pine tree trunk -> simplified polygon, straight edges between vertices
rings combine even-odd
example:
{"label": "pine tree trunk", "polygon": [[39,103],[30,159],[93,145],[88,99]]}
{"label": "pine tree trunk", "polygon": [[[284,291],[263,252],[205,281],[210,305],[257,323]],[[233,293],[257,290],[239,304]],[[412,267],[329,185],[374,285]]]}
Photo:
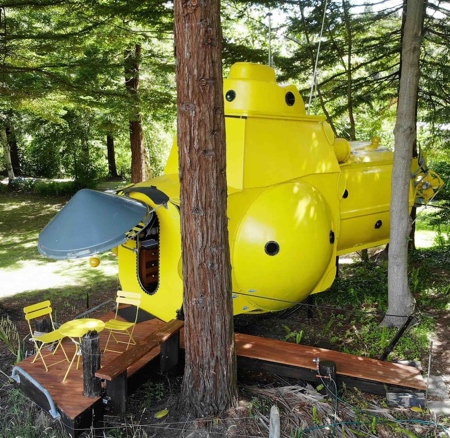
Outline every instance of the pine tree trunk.
{"label": "pine tree trunk", "polygon": [[5,128],[1,128],[0,131],[1,140],[3,145],[5,164],[6,169],[9,180],[11,180],[15,178],[14,172],[13,170],[10,151],[10,147],[8,141],[6,130]]}
{"label": "pine tree trunk", "polygon": [[392,180],[391,219],[388,271],[388,309],[382,324],[388,326],[401,326],[415,309],[414,299],[408,285],[407,265],[408,255],[408,244],[411,222],[409,211],[410,170],[414,144],[416,140],[416,115],[417,93],[420,70],[419,65],[423,11],[423,0],[408,0],[402,46],[401,74],[396,126],[394,131],[395,139],[395,147]]}
{"label": "pine tree trunk", "polygon": [[132,105],[130,121],[129,121],[131,156],[131,181],[135,183],[148,179],[148,175],[142,123],[142,118],[140,110],[139,93],[141,48],[140,44],[136,44],[133,49],[125,52],[125,82],[127,90],[132,99],[131,105]]}
{"label": "pine tree trunk", "polygon": [[115,151],[114,138],[111,134],[107,134],[106,138],[107,152],[108,168],[109,172],[109,177],[114,179],[118,177],[116,165],[115,155]]}
{"label": "pine tree trunk", "polygon": [[347,59],[346,67],[347,79],[347,105],[349,117],[349,139],[352,141],[356,140],[356,127],[353,109],[353,80],[352,63],[353,43],[350,13],[349,14],[350,4],[346,0],[342,0],[342,4],[344,15],[345,25],[347,33],[347,51],[346,55]]}
{"label": "pine tree trunk", "polygon": [[175,0],[175,31],[178,101],[178,137],[181,191],[181,210],[185,329],[185,346],[186,362],[182,390],[184,406],[197,417],[216,415],[237,404],[236,366],[231,289],[231,272],[226,210],[227,202],[225,133],[223,105],[223,84],[221,66],[221,53],[220,0],[212,0],[208,2],[193,0],[187,3],[182,0]]}
{"label": "pine tree trunk", "polygon": [[11,162],[13,170],[15,176],[20,176],[22,172],[21,171],[21,164],[18,145],[17,141],[13,127],[10,125],[6,127],[6,132],[10,150]]}

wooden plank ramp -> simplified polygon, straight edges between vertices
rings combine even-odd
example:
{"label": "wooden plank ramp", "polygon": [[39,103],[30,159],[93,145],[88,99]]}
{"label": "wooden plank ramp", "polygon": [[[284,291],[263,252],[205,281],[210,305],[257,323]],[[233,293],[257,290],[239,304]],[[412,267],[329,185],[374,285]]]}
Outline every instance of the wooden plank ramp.
{"label": "wooden plank ramp", "polygon": [[[287,367],[297,368],[312,371],[309,375],[316,376],[317,364],[314,360],[325,361],[335,362],[337,375],[345,378],[360,379],[367,381],[422,391],[426,391],[426,384],[419,369],[410,366],[363,357],[320,348],[243,334],[235,333],[237,357],[281,365],[280,372]],[[268,369],[275,370],[274,366]]]}
{"label": "wooden plank ramp", "polygon": [[[342,381],[358,387],[359,382],[372,382],[379,388],[392,386],[406,390],[426,391],[426,385],[419,370],[413,367],[356,356],[325,349],[243,334],[236,332],[235,339],[239,366],[257,370],[265,370],[278,374],[317,382],[317,364],[312,360],[318,357],[320,361],[335,361],[337,375]],[[102,419],[104,408],[101,397],[90,398],[83,396],[83,384],[82,365],[77,369],[73,367],[64,383],[61,383],[69,363],[61,363],[50,367],[46,373],[41,361],[32,362],[33,355],[17,365],[48,391],[61,415],[61,419],[73,437],[91,427],[94,413],[97,420]],[[134,336],[138,343],[152,334],[162,330],[165,325],[163,321],[154,318],[138,323],[135,329]],[[160,346],[155,346],[150,352],[136,359],[127,370],[128,379],[160,355]],[[48,403],[39,391],[25,379],[21,379],[20,387],[26,395],[44,409],[49,410]],[[109,363],[120,357],[119,353],[107,352],[102,355],[102,365],[107,371]],[[63,344],[69,357],[72,358],[75,348],[73,342],[69,339],[65,339]],[[100,348],[104,349],[108,332],[104,331],[100,335]],[[54,358],[50,356],[48,362],[61,360],[62,352],[58,351]],[[115,315],[111,312],[99,318],[106,321]],[[181,329],[180,345],[183,349],[183,330]],[[134,353],[127,353],[126,357],[133,357]],[[118,347],[125,348],[121,343]]]}

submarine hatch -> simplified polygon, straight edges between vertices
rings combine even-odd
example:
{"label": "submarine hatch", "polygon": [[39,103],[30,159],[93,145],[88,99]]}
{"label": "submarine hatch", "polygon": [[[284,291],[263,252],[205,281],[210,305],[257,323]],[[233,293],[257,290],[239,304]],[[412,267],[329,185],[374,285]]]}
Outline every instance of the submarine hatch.
{"label": "submarine hatch", "polygon": [[159,285],[159,239],[159,221],[157,215],[153,213],[150,221],[148,224],[137,237],[137,241],[138,255],[137,259],[138,267],[137,271],[140,284],[143,290],[149,294],[155,293]]}

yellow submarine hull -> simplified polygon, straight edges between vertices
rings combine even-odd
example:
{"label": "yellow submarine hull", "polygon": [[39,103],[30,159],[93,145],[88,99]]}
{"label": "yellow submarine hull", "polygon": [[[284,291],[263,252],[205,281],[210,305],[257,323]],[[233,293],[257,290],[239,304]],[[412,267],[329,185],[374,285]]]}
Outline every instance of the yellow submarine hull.
{"label": "yellow submarine hull", "polygon": [[[286,309],[304,300],[311,294],[329,289],[336,276],[336,256],[387,243],[389,239],[389,216],[393,154],[390,150],[380,147],[378,137],[367,143],[352,143],[335,137],[324,117],[306,115],[302,98],[294,86],[281,86],[276,83],[274,70],[270,67],[246,63],[237,63],[231,69],[229,78],[224,81],[227,152],[228,209],[234,314],[268,312]],[[134,186],[138,188],[154,186],[170,198],[165,206],[157,205],[145,194],[128,189],[130,197],[142,201],[154,209],[154,221],[147,227],[152,227],[151,244],[147,244],[145,234],[118,247],[119,280],[123,290],[142,292],[142,308],[165,321],[174,318],[182,306],[183,294],[179,200],[178,151],[175,143],[162,176]],[[421,194],[429,197],[441,182],[437,176],[422,175],[419,183],[412,181],[409,202],[412,207],[419,188]],[[430,193],[430,184],[424,184],[425,180],[434,182]]]}

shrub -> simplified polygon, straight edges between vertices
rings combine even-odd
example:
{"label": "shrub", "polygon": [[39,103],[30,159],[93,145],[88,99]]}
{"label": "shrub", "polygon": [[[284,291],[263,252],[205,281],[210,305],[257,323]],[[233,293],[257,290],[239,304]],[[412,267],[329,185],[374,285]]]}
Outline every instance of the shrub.
{"label": "shrub", "polygon": [[81,189],[85,188],[89,188],[93,189],[97,186],[97,182],[93,181],[67,181],[41,180],[30,178],[19,177],[10,181],[8,186],[2,184],[0,185],[6,187],[0,190],[8,190],[16,192],[33,193],[43,196],[71,196]]}

